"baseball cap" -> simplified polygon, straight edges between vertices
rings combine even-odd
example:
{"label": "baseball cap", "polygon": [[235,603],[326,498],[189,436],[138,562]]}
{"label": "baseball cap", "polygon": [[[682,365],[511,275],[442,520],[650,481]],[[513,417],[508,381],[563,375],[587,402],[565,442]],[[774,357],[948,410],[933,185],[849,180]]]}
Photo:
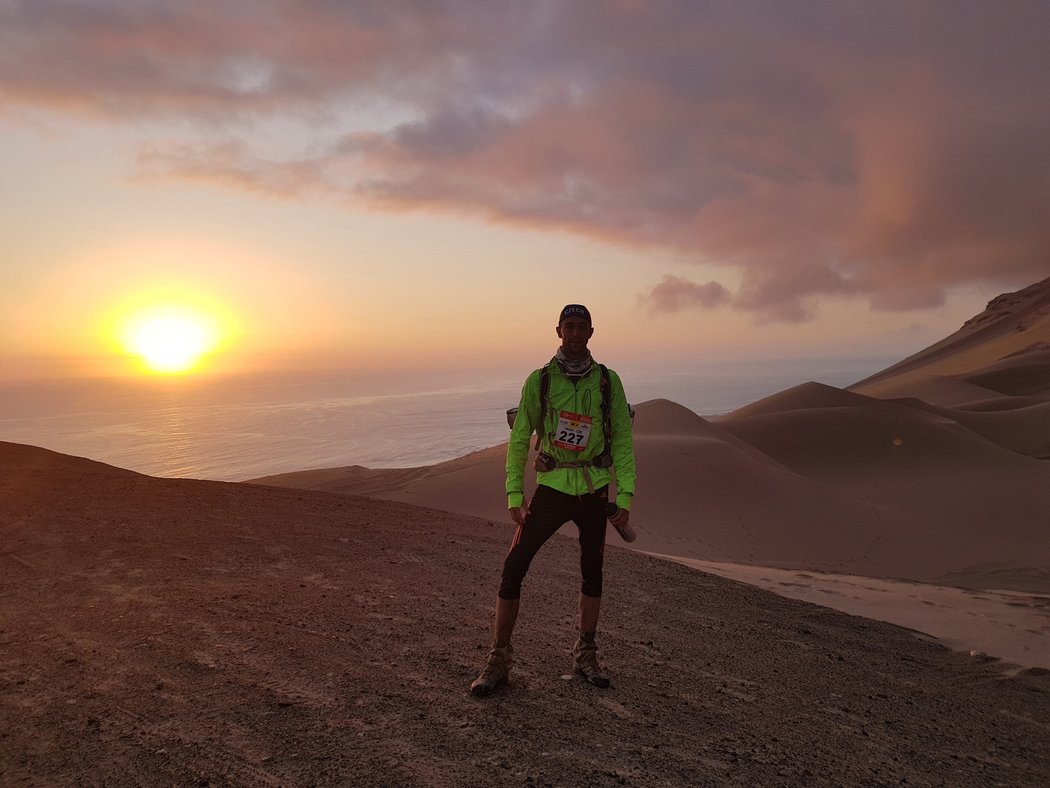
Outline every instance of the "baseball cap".
{"label": "baseball cap", "polygon": [[587,308],[580,304],[567,304],[561,311],[558,322],[559,324],[566,319],[572,317],[585,319],[589,323],[591,323],[591,316]]}

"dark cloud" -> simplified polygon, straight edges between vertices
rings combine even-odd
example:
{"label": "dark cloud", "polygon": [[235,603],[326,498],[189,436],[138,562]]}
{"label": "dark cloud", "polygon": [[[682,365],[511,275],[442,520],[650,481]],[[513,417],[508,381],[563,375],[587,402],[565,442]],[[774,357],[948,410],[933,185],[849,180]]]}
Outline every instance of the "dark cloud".
{"label": "dark cloud", "polygon": [[[695,0],[549,0],[535,3],[293,1],[149,3],[25,1],[0,4],[0,102],[96,113],[123,122],[163,119],[207,120],[207,131],[173,146],[151,144],[141,158],[151,173],[211,180],[288,197],[321,191],[383,210],[448,211],[582,234],[614,242],[662,249],[739,271],[742,286],[734,293],[672,277],[659,279],[645,299],[656,310],[727,303],[771,320],[807,320],[822,296],[865,297],[875,309],[908,310],[942,304],[947,288],[967,283],[1024,284],[1050,271],[1050,165],[1043,149],[1050,132],[1050,47],[1044,46],[1050,11],[1046,3],[926,2],[699,2]],[[299,149],[280,159],[251,141],[252,123],[331,114]],[[377,101],[399,108],[399,119],[363,130],[356,109]],[[211,138],[222,123],[239,126],[238,144],[216,145]]]}

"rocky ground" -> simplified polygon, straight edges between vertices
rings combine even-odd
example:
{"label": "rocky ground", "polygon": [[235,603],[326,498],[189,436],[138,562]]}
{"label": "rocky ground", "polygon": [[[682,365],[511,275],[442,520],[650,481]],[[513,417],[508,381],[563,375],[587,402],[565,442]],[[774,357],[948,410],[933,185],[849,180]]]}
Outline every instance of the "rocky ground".
{"label": "rocky ground", "polygon": [[568,678],[579,573],[574,541],[557,536],[540,554],[526,583],[511,686],[486,700],[473,698],[466,689],[485,658],[499,568],[512,531],[505,525],[403,505],[319,492],[143,477],[89,464],[44,465],[2,478],[0,497],[0,784],[381,785],[1038,785],[1050,783],[1050,675],[956,654],[905,629],[842,614],[609,546],[605,606],[599,641],[615,686],[603,691]]}

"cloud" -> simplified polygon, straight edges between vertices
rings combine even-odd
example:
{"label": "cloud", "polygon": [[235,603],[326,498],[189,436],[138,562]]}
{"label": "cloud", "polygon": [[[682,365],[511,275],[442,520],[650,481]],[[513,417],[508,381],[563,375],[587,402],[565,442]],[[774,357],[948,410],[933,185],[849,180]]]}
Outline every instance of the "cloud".
{"label": "cloud", "polygon": [[140,150],[138,156],[139,173],[142,178],[176,178],[218,183],[235,189],[258,192],[281,198],[296,198],[309,192],[328,191],[324,174],[312,161],[277,162],[253,156],[243,142],[233,140],[204,147],[188,145],[147,146]]}
{"label": "cloud", "polygon": [[722,285],[714,280],[703,285],[672,275],[665,275],[662,279],[643,299],[653,310],[675,312],[694,306],[713,308],[730,302],[732,294]]}
{"label": "cloud", "polygon": [[[445,212],[586,235],[614,243],[671,250],[681,257],[731,269],[742,284],[735,293],[652,272],[656,283],[644,298],[655,311],[733,305],[766,320],[806,320],[826,297],[864,298],[877,310],[915,310],[942,304],[949,288],[969,283],[1022,284],[1050,274],[1050,161],[1043,151],[1050,132],[1050,51],[1044,44],[1050,6],[1041,3],[929,2],[737,2],[565,0],[525,3],[295,1],[148,3],[17,0],[0,5],[0,106],[37,106],[144,126],[174,120],[191,129],[176,144],[153,140],[143,147],[138,161],[152,176],[185,177],[292,198],[320,193],[379,210]],[[278,152],[260,140],[266,124],[295,126],[290,150]]]}

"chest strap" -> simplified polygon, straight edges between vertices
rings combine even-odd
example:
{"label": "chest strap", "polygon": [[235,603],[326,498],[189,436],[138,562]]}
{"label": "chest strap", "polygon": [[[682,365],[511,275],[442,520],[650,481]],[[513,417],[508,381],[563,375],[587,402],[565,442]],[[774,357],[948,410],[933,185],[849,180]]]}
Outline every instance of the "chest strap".
{"label": "chest strap", "polygon": [[589,470],[593,464],[590,462],[567,462],[555,461],[554,468],[574,468],[582,470],[582,474],[587,485],[588,492],[593,494],[595,491]]}

